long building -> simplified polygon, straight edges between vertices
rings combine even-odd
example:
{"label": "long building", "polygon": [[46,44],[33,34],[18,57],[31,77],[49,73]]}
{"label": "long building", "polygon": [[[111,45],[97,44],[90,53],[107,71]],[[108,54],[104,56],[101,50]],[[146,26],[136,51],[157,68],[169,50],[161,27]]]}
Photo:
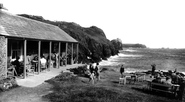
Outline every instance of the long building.
{"label": "long building", "polygon": [[[78,61],[78,41],[73,38],[61,29],[59,27],[49,24],[30,19],[19,16],[12,14],[7,11],[3,9],[2,4],[0,7],[0,78],[4,78],[8,76],[8,69],[12,66],[11,63],[13,61],[18,57],[20,58],[19,60],[22,64],[22,69],[20,69],[23,73],[24,78],[26,78],[28,71],[28,65],[30,69],[33,66],[38,68],[33,70],[39,73],[38,74],[42,71],[41,63],[39,62],[41,58],[39,57],[41,56],[45,56],[47,59],[47,68],[49,69],[54,67],[58,68],[62,65],[77,63]],[[36,55],[38,58],[38,63],[35,65],[32,64],[32,60]],[[13,74],[17,74],[14,71]]]}

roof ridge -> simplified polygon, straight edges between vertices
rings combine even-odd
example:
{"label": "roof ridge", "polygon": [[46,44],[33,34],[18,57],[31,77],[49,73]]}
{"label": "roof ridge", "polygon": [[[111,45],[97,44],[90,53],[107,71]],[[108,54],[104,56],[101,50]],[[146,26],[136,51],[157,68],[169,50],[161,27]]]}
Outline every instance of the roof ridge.
{"label": "roof ridge", "polygon": [[[9,36],[15,37],[19,37],[35,39],[50,40],[60,41],[71,42],[79,42],[71,36],[62,29],[55,25],[54,25],[40,21],[39,21],[32,19],[16,15],[17,14],[8,13],[10,12],[0,10],[0,25],[1,25],[6,28],[5,31],[9,34],[10,34]],[[24,22],[28,24],[25,25],[21,24]],[[20,23],[20,26],[16,26],[19,25]],[[6,34],[1,34],[4,35]]]}
{"label": "roof ridge", "polygon": [[[6,14],[17,17],[23,19],[33,21],[37,23],[41,23],[42,24],[51,26],[59,28],[59,27],[54,25],[43,22],[32,19],[20,16],[16,14],[13,14],[7,11],[1,9],[0,12],[6,13]],[[62,29],[61,28],[61,30],[62,30]]]}
{"label": "roof ridge", "polygon": [[60,27],[47,23],[36,20],[28,18],[22,16],[16,15],[13,16],[19,17],[23,19],[29,20],[39,23],[52,26],[57,27],[59,28]]}

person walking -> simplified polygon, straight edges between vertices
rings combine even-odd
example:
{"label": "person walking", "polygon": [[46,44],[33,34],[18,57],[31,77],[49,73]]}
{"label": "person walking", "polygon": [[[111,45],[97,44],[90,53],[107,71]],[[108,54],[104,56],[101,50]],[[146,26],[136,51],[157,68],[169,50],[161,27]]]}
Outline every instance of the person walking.
{"label": "person walking", "polygon": [[94,83],[94,69],[92,65],[93,64],[89,64],[88,68],[90,72],[89,75],[89,83],[91,80],[93,85]]}

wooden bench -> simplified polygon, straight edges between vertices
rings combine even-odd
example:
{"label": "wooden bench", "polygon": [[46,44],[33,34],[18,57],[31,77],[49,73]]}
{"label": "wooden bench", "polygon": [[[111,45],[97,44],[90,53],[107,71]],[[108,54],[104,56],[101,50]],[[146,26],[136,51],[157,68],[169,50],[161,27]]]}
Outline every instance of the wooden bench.
{"label": "wooden bench", "polygon": [[167,84],[159,83],[148,81],[148,86],[149,90],[153,91],[157,91],[167,93],[173,94],[176,98],[177,95],[177,91],[178,93],[179,89],[180,86],[176,84]]}

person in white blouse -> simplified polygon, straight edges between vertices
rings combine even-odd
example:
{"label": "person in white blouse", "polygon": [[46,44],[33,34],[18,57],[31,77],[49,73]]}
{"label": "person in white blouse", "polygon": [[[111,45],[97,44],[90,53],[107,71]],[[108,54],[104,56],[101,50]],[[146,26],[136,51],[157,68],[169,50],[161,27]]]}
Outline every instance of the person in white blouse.
{"label": "person in white blouse", "polygon": [[40,63],[41,61],[41,68],[46,68],[46,63],[47,61],[44,56],[41,56]]}

